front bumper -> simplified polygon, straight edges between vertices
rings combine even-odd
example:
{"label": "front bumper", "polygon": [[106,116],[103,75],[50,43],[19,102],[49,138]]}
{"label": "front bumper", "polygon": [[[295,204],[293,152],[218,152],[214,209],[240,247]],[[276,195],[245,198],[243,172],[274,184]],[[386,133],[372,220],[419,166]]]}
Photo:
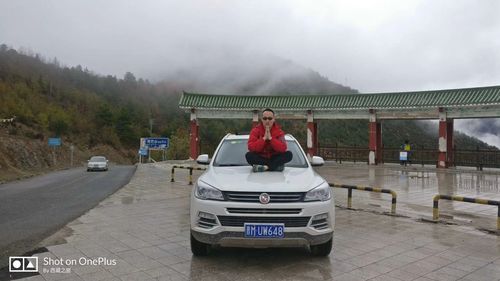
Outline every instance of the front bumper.
{"label": "front bumper", "polygon": [[[320,202],[274,203],[264,205],[259,203],[249,203],[226,201],[201,200],[192,195],[191,198],[191,232],[196,240],[207,244],[231,247],[250,247],[254,248],[263,247],[294,247],[315,245],[322,244],[332,239],[334,231],[335,211],[333,198],[328,201]],[[285,233],[284,238],[248,238],[244,237],[244,226],[232,226],[222,225],[219,216],[252,217],[272,218],[281,217],[310,217],[309,221],[304,225],[297,227],[291,227],[285,226]],[[300,213],[290,214],[247,214],[230,212],[229,208],[252,209],[300,209]],[[201,227],[199,213],[201,212],[211,214],[215,216],[215,224],[211,227]],[[321,214],[328,214],[327,223],[327,227],[317,228],[312,225],[313,218]]]}
{"label": "front bumper", "polygon": [[316,235],[312,235],[302,232],[285,232],[285,237],[280,239],[268,238],[245,238],[243,232],[238,232],[224,231],[214,235],[200,232],[192,230],[191,233],[198,241],[208,244],[215,245],[219,245],[225,247],[247,247],[251,248],[268,247],[295,247],[315,245],[326,243],[328,241],[333,238],[333,232]]}
{"label": "front bumper", "polygon": [[108,167],[106,166],[88,166],[87,169],[89,171],[104,171],[108,169]]}

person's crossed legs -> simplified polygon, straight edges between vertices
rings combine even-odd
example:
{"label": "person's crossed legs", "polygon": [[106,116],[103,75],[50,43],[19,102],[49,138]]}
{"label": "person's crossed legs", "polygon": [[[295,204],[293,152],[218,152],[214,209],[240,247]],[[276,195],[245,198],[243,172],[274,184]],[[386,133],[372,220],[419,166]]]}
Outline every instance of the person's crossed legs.
{"label": "person's crossed legs", "polygon": [[286,151],[286,152],[274,155],[270,158],[265,158],[254,152],[247,152],[245,156],[248,163],[254,166],[253,169],[256,172],[269,170],[270,171],[283,171],[284,165],[292,160],[293,155],[290,151]]}

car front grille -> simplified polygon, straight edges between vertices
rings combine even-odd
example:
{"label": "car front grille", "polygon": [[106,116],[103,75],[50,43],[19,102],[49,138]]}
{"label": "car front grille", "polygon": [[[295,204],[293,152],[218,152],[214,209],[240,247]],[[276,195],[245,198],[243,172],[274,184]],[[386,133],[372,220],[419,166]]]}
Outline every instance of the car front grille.
{"label": "car front grille", "polygon": [[226,208],[229,213],[251,214],[299,214],[303,211],[302,210],[301,208],[274,208],[270,209],[254,208]]}
{"label": "car front grille", "polygon": [[245,223],[284,223],[285,227],[306,227],[311,217],[310,216],[306,217],[250,217],[244,216],[246,217],[240,216],[217,216],[222,226],[243,227]]}
{"label": "car front grille", "polygon": [[270,199],[269,203],[284,203],[303,202],[305,194],[305,192],[240,192],[224,191],[223,194],[225,200],[230,201],[241,202],[256,203],[260,203],[259,197],[262,193],[266,193],[269,195]]}

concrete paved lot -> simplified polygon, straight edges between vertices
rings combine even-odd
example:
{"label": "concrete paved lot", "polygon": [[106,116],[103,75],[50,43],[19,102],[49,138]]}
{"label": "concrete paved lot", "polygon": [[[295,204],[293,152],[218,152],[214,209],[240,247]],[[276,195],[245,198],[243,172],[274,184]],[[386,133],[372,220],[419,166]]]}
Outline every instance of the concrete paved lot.
{"label": "concrete paved lot", "polygon": [[[38,254],[41,275],[30,277],[25,280],[390,280],[500,280],[500,237],[475,230],[474,227],[426,223],[411,217],[396,217],[378,214],[369,211],[349,210],[337,207],[334,249],[328,258],[314,258],[304,249],[216,249],[210,256],[201,258],[191,256],[189,245],[189,195],[191,187],[187,185],[187,170],[176,171],[176,183],[170,183],[170,170],[166,164],[141,165],[130,183],[48,240],[59,241],[59,245],[47,246],[48,252]],[[92,266],[49,266],[43,265],[44,258],[77,260],[83,257],[96,258],[100,257],[115,261],[116,265]],[[359,197],[360,203],[370,206],[369,198]],[[70,273],[49,273],[59,269]],[[345,205],[344,198],[338,204]]]}

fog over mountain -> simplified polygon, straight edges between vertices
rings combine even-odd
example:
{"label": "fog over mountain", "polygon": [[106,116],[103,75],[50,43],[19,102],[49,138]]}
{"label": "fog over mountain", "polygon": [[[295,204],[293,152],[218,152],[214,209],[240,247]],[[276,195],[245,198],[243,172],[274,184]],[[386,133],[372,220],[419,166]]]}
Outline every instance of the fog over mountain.
{"label": "fog over mountain", "polygon": [[484,119],[458,120],[455,120],[455,128],[471,136],[473,136],[487,143],[495,146],[500,149],[500,119],[496,118],[486,118]]}
{"label": "fog over mountain", "polygon": [[[155,80],[161,80],[181,84],[185,91],[189,91],[205,93],[254,95],[271,94],[285,95],[290,94],[343,94],[356,93],[357,91],[333,82],[315,71],[299,65],[291,61],[273,55],[233,50],[212,49],[208,52],[209,56],[175,68],[163,70],[150,76]],[[202,56],[204,52],[197,54]]]}
{"label": "fog over mountain", "polygon": [[[296,81],[296,93],[308,91],[310,80],[321,86],[314,93],[350,91],[333,83],[338,83],[366,93],[412,91],[500,85],[500,1],[492,0],[473,1],[467,0],[409,0],[405,1],[391,0],[319,0],[315,1],[297,0],[252,1],[228,0],[199,1],[193,0],[178,1],[172,0],[159,1],[99,0],[74,1],[52,0],[39,1],[27,0],[0,1],[0,42],[17,49],[31,50],[51,60],[55,57],[69,66],[81,65],[100,74],[121,77],[127,72],[132,72],[135,76],[155,82],[177,80],[188,90],[202,92],[256,94],[279,91],[279,80]],[[473,124],[484,120],[467,122],[457,121],[455,129],[472,132]],[[490,141],[496,140],[493,133],[483,135]],[[302,80],[295,79],[303,73],[310,79]]]}

